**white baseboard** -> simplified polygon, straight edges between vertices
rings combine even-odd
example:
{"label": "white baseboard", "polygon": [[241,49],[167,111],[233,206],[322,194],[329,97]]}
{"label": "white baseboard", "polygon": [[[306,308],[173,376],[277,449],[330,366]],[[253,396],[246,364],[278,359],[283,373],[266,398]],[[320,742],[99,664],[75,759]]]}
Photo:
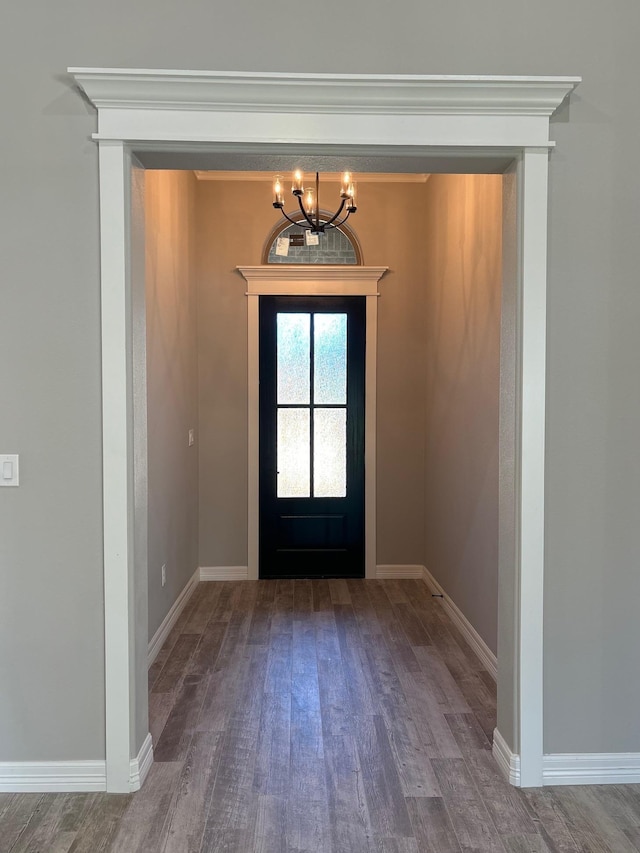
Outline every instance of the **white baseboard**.
{"label": "white baseboard", "polygon": [[148,666],[151,666],[158,654],[171,630],[193,594],[200,579],[200,571],[198,568],[185,586],[174,603],[150,641],[148,647]]}
{"label": "white baseboard", "polygon": [[225,580],[235,581],[248,579],[248,567],[244,566],[232,566],[228,567],[200,567],[199,572],[200,581],[221,581]]}
{"label": "white baseboard", "polygon": [[102,760],[84,761],[20,762],[0,762],[0,792],[36,792],[40,793],[51,792],[93,792],[106,791],[106,762]]}
{"label": "white baseboard", "polygon": [[512,785],[520,787],[520,756],[512,752],[497,728],[493,732],[493,741],[492,752],[495,759],[506,780]]}
{"label": "white baseboard", "polygon": [[136,758],[131,760],[130,765],[130,790],[133,792],[139,790],[142,786],[146,778],[153,763],[153,747],[151,734],[148,733]]}
{"label": "white baseboard", "polygon": [[409,565],[394,564],[390,565],[376,565],[376,579],[418,579],[423,577],[423,566],[419,565]]}
{"label": "white baseboard", "polygon": [[[0,762],[0,792],[17,793],[30,792],[34,793],[65,792],[103,792],[107,790],[106,767],[106,760],[86,760],[82,761],[22,762]],[[135,791],[140,789],[153,763],[152,735],[148,734],[136,758],[130,761],[130,790]]]}
{"label": "white baseboard", "polygon": [[543,756],[543,779],[545,785],[575,785],[624,784],[640,784],[640,753],[605,753],[577,754],[547,754]]}
{"label": "white baseboard", "polygon": [[[571,754],[544,754],[543,759],[543,786],[619,784],[640,784],[640,753],[573,753]],[[512,752],[496,728],[493,739],[493,755],[505,778],[514,786],[520,786],[520,756]]]}
{"label": "white baseboard", "polygon": [[447,594],[426,567],[422,567],[422,577],[433,592],[442,597],[443,605],[449,616],[486,669],[495,681],[497,681],[497,658],[463,613]]}

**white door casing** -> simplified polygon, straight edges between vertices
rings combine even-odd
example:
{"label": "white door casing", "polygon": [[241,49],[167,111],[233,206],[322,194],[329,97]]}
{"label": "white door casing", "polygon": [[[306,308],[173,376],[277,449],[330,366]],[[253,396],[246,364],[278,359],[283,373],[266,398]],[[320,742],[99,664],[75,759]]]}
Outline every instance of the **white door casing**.
{"label": "white door casing", "polygon": [[505,629],[514,639],[510,666],[499,667],[498,696],[515,695],[512,731],[507,746],[519,756],[519,785],[542,785],[543,727],[543,593],[547,193],[550,116],[579,82],[579,78],[381,75],[289,74],[69,68],[77,84],[98,110],[98,130],[94,137],[99,146],[102,319],[105,648],[107,790],[115,792],[131,791],[139,782],[132,778],[131,761],[141,749],[135,734],[136,695],[146,688],[146,671],[140,671],[137,646],[148,641],[135,632],[133,434],[129,197],[132,155],[163,150],[177,156],[219,148],[263,154],[308,145],[338,155],[348,152],[390,157],[402,171],[402,158],[470,157],[515,162],[518,203],[516,355],[514,359],[516,398],[515,458],[505,461],[513,470],[515,501],[513,612]]}
{"label": "white door casing", "polygon": [[365,296],[366,302],[365,412],[365,578],[376,578],[376,407],[377,317],[378,283],[388,268],[352,265],[308,265],[269,265],[237,267],[247,282],[248,314],[248,471],[248,579],[258,579],[259,521],[259,432],[258,428],[259,386],[258,329],[259,323],[259,299],[261,295]]}

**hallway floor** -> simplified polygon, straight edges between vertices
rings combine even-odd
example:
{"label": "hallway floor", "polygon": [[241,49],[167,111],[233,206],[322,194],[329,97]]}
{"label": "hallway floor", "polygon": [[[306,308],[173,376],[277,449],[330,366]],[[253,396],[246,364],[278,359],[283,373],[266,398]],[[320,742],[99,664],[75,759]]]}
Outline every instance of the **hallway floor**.
{"label": "hallway floor", "polygon": [[150,671],[150,720],[156,759],[142,791],[134,795],[80,794],[0,794],[0,853],[196,853],[213,850],[228,853],[456,853],[622,853],[640,851],[640,786],[600,786],[518,791],[504,782],[491,756],[491,736],[495,723],[495,686],[425,586],[419,581],[350,581],[229,582],[200,584]]}

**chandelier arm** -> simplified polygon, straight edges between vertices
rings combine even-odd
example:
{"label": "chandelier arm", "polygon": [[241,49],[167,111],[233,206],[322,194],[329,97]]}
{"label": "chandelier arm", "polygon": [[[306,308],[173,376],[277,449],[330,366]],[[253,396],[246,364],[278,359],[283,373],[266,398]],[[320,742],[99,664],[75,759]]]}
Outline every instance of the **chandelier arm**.
{"label": "chandelier arm", "polygon": [[[346,201],[347,200],[343,199],[339,208],[336,212],[331,219],[324,223],[324,228],[331,227],[338,227],[333,225],[333,224],[343,211]],[[347,212],[347,217],[341,221],[346,221],[349,215]],[[337,225],[342,224],[341,222]]]}
{"label": "chandelier arm", "polygon": [[334,223],[331,227],[336,229],[338,228],[346,222],[351,214],[351,211],[348,211],[346,216],[341,220],[339,221]]}
{"label": "chandelier arm", "polygon": [[[300,210],[309,226],[313,230],[317,227],[311,218],[308,215],[302,203],[301,196],[297,196],[299,206]],[[296,224],[301,225],[300,220]],[[306,228],[306,225],[301,226]],[[317,205],[317,199],[316,201],[316,207]]]}
{"label": "chandelier arm", "polygon": [[295,225],[299,225],[302,227],[307,227],[304,225],[298,220],[293,219],[285,212],[283,208],[280,208],[282,215],[291,223]]}

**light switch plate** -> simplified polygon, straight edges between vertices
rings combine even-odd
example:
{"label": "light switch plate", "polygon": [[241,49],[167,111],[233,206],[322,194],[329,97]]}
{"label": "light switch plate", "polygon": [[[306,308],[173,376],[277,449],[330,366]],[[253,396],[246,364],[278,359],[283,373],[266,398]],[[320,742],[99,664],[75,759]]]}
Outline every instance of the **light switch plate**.
{"label": "light switch plate", "polygon": [[19,454],[0,454],[0,487],[5,486],[19,486]]}
{"label": "light switch plate", "polygon": [[194,429],[192,428],[188,430],[188,446],[193,446],[195,442],[195,438]]}

